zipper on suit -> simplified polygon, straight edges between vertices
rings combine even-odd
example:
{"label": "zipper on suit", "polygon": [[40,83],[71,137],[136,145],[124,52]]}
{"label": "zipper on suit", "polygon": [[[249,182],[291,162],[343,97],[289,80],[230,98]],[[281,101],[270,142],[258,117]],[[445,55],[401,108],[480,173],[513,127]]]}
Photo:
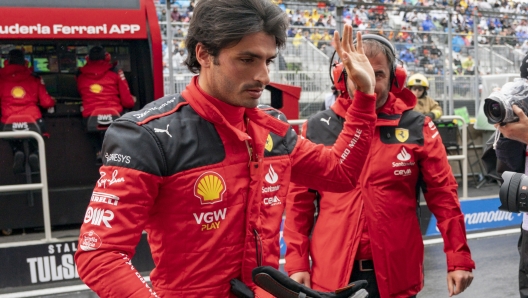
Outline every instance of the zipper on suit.
{"label": "zipper on suit", "polygon": [[256,229],[253,229],[254,236],[256,248],[256,256],[257,266],[262,266],[262,241],[258,232]]}

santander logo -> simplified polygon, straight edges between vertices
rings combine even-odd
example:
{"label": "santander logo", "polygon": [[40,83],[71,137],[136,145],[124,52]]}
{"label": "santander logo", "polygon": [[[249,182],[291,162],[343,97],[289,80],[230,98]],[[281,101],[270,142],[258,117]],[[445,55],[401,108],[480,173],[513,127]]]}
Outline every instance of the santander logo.
{"label": "santander logo", "polygon": [[400,152],[397,156],[397,159],[401,161],[408,161],[411,157],[411,156],[406,150],[403,146]]}
{"label": "santander logo", "polygon": [[273,184],[275,184],[278,180],[278,175],[274,170],[271,164],[268,172],[265,177],[265,179],[268,183]]}

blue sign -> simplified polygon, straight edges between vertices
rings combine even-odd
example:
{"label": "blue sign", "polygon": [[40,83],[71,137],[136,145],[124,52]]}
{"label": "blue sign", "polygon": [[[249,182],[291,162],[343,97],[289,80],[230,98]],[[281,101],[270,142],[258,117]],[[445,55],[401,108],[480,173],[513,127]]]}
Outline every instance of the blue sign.
{"label": "blue sign", "polygon": [[286,244],[283,236],[284,224],[285,220],[284,216],[281,223],[280,232],[279,244],[280,246],[280,255],[282,259],[285,256],[286,252]]}
{"label": "blue sign", "polygon": [[[501,205],[498,197],[496,198],[488,199],[468,200],[460,201],[461,209],[464,216],[464,220],[467,231],[474,231],[491,229],[509,227],[519,227],[522,222],[523,213],[514,213],[498,210],[498,207]],[[437,222],[436,218],[432,214],[425,236],[441,235],[436,226]]]}

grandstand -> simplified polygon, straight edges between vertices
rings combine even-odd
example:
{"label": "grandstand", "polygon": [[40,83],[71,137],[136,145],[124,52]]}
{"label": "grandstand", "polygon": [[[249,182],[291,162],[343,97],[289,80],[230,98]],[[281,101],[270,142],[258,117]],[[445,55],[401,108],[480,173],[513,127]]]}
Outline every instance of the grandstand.
{"label": "grandstand", "polygon": [[[414,73],[424,73],[431,81],[430,95],[442,104],[447,114],[460,107],[466,106],[471,116],[476,116],[476,111],[483,96],[481,89],[482,76],[512,73],[517,73],[522,58],[528,50],[528,39],[527,4],[522,2],[458,0],[454,1],[422,0],[403,0],[375,1],[371,3],[344,1],[344,7],[336,7],[333,1],[309,1],[275,1],[289,16],[291,25],[289,29],[287,46],[281,51],[278,61],[270,68],[272,81],[300,86],[303,90],[300,101],[300,118],[305,118],[319,110],[326,94],[331,93],[329,72],[330,62],[333,51],[330,41],[334,31],[343,23],[351,24],[355,29],[365,33],[382,34],[393,42],[400,60],[410,75]],[[164,37],[166,92],[169,92],[169,57],[172,57],[175,92],[181,91],[192,76],[181,63],[181,57],[177,59],[167,51],[167,41],[172,39],[173,53],[185,48],[185,37],[194,1],[173,1],[171,5],[177,9],[178,13],[166,12],[165,0],[160,0],[157,6],[161,29]],[[167,38],[167,17],[172,20],[172,38]],[[262,98],[264,103],[269,100],[269,95]]]}

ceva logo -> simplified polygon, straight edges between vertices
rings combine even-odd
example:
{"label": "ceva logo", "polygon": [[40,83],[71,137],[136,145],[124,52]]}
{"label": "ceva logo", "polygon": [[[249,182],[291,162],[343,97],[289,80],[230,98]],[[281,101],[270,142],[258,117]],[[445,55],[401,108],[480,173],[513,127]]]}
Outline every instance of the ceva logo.
{"label": "ceva logo", "polygon": [[222,176],[215,172],[205,172],[198,178],[195,184],[194,189],[194,195],[200,199],[202,205],[207,204],[212,204],[217,203],[222,201],[222,197],[226,190],[226,185],[224,180]]}

